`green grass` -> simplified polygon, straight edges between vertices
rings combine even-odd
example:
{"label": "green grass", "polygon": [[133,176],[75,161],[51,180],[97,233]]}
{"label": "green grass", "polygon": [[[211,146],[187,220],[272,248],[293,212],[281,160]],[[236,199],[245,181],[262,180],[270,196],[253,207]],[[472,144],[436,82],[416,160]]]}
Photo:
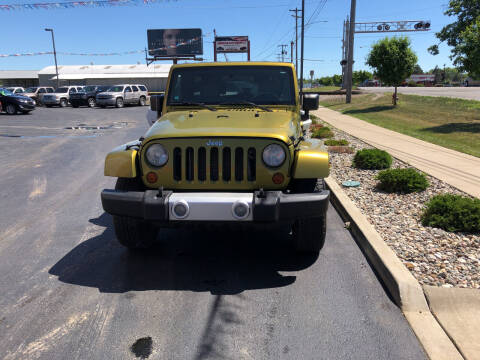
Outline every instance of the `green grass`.
{"label": "green grass", "polygon": [[439,97],[431,97],[399,94],[399,104],[394,108],[391,103],[391,94],[381,95],[370,94],[354,97],[351,104],[345,104],[343,99],[330,99],[321,101],[322,105],[345,114],[353,116],[379,126],[448,148],[475,156],[480,157],[480,101],[458,99]]}
{"label": "green grass", "polygon": [[305,92],[326,92],[337,91],[341,90],[341,87],[339,86],[322,86],[324,87],[307,88],[309,89],[305,88],[302,90]]}

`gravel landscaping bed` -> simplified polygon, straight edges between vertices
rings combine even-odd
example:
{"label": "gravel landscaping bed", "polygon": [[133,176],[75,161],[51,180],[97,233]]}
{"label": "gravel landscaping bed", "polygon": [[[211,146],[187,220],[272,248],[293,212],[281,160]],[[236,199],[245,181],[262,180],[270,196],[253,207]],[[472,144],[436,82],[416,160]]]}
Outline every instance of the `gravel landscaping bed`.
{"label": "gravel landscaping bed", "polygon": [[[345,192],[366,217],[396,254],[421,284],[447,287],[480,288],[480,235],[450,233],[440,229],[421,226],[420,217],[426,203],[432,196],[445,193],[470,196],[433,177],[427,175],[430,186],[424,192],[401,195],[386,193],[376,189],[377,180],[374,179],[380,170],[362,170],[351,167],[354,154],[342,153],[330,153],[331,169],[330,175],[340,186],[343,181],[350,180],[360,181],[361,185],[356,188],[350,188],[342,187]],[[347,139],[355,150],[373,147],[355,138],[330,126],[335,134],[335,139]],[[394,158],[391,168],[406,168],[411,166]]]}

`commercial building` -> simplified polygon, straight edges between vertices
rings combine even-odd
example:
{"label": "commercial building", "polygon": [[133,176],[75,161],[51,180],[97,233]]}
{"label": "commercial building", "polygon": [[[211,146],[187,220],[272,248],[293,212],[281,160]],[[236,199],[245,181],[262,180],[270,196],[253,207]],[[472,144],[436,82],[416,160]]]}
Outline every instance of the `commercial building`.
{"label": "commercial building", "polygon": [[[59,79],[59,85],[111,85],[127,83],[144,84],[151,91],[165,91],[169,71],[171,66],[170,64],[152,64],[148,66],[144,64],[134,64],[132,65],[58,65]],[[57,79],[55,66],[48,66],[38,72],[39,86],[56,86]]]}
{"label": "commercial building", "polygon": [[6,87],[13,86],[17,86],[25,88],[33,86],[38,86],[39,81],[38,78],[38,70],[0,70],[0,86]]}

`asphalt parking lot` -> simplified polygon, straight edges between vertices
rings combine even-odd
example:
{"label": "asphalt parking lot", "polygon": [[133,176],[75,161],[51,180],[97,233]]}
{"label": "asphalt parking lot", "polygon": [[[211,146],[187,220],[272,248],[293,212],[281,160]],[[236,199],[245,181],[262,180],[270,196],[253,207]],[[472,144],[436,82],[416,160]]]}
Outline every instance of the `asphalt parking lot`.
{"label": "asphalt parking lot", "polygon": [[210,230],[161,230],[156,247],[149,251],[130,253],[117,244],[113,233],[111,217],[102,211],[99,194],[102,188],[113,188],[114,179],[103,177],[104,156],[113,147],[139,137],[147,130],[146,107],[127,107],[122,109],[56,108],[38,108],[30,115],[0,116],[0,157],[2,168],[0,179],[2,214],[0,218],[0,285],[0,351],[2,359],[371,359],[424,359],[425,355],[402,313],[391,301],[334,209],[329,209],[326,245],[317,259],[298,257],[291,252],[289,234],[283,231],[237,232],[216,228]]}
{"label": "asphalt parking lot", "polygon": [[[480,87],[398,87],[398,92],[402,94],[406,94],[426,96],[443,97],[462,98],[460,99],[476,100],[480,101]],[[360,89],[367,92],[379,93],[383,93],[387,92],[391,93],[395,92],[393,87],[361,87]]]}

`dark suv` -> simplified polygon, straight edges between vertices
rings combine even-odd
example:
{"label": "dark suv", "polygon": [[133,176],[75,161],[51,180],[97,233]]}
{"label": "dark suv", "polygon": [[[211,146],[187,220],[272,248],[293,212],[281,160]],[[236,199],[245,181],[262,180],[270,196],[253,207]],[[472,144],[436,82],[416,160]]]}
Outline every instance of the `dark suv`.
{"label": "dark suv", "polygon": [[0,88],[0,112],[6,111],[5,112],[10,115],[15,115],[19,111],[26,114],[35,109],[35,102],[30,97],[15,94],[8,90],[4,88]]}
{"label": "dark suv", "polygon": [[78,92],[70,95],[70,102],[72,107],[76,108],[82,105],[90,106],[88,107],[93,108],[96,106],[96,93],[107,91],[111,86],[93,85],[89,85],[84,87],[83,91]]}

